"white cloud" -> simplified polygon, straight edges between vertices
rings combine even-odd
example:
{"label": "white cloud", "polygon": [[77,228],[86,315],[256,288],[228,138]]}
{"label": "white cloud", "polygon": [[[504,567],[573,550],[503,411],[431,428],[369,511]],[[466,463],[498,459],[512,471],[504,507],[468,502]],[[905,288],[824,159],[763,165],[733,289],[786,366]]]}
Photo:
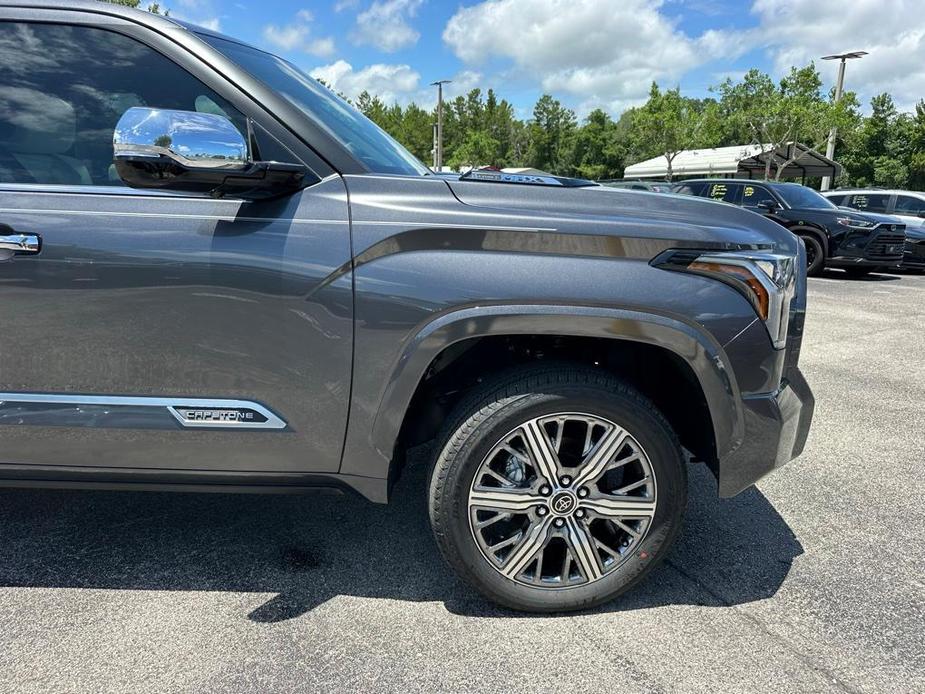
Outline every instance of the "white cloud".
{"label": "white cloud", "polygon": [[274,46],[283,50],[290,51],[298,49],[315,56],[326,58],[332,56],[336,51],[333,37],[312,38],[310,24],[314,18],[311,11],[304,9],[297,12],[294,22],[281,26],[271,24],[265,26],[262,33],[265,40]]}
{"label": "white cloud", "polygon": [[203,27],[217,32],[221,29],[220,19],[216,17],[210,18],[205,18],[198,21],[198,24]]}
{"label": "white cloud", "polygon": [[782,74],[793,65],[803,65],[814,59],[827,81],[834,81],[837,63],[817,61],[822,55],[859,50],[869,51],[869,56],[848,62],[845,88],[858,92],[865,100],[884,91],[891,92],[900,108],[911,109],[916,101],[925,95],[925,4],[920,0],[852,0],[847,4],[842,0],[755,0],[752,10],[759,20],[777,72]]}
{"label": "white cloud", "polygon": [[[443,86],[444,101],[450,101],[459,96],[464,96],[472,89],[478,87],[482,89],[483,98],[491,85],[480,72],[472,70],[463,70],[449,77],[451,81]],[[408,101],[412,101],[417,105],[426,110],[433,110],[437,104],[437,88],[429,83],[424,83],[413,93],[408,95]],[[504,98],[503,94],[498,98]],[[494,91],[498,91],[497,86]]]}
{"label": "white cloud", "polygon": [[340,12],[357,7],[359,3],[358,0],[338,0],[334,5],[334,12]]}
{"label": "white cloud", "polygon": [[329,86],[354,100],[363,90],[377,96],[388,104],[395,102],[408,103],[420,85],[420,74],[405,64],[373,64],[356,71],[351,64],[343,60],[339,60],[331,64],[319,67],[311,71],[311,76],[325,81]]}
{"label": "white cloud", "polygon": [[523,75],[539,81],[544,91],[573,94],[582,98],[585,106],[603,106],[615,112],[645,97],[652,81],[670,81],[712,59],[734,55],[745,50],[742,42],[729,40],[719,32],[709,32],[696,40],[678,30],[674,22],[660,12],[662,3],[643,0],[538,0],[486,0],[476,5],[458,10],[445,27],[443,38],[459,58],[470,64],[477,64],[496,56],[508,58]]}
{"label": "white cloud", "polygon": [[[170,4],[170,14],[178,19],[187,21],[213,31],[221,31],[221,22],[213,0],[173,0]],[[178,3],[179,7],[174,7],[173,2]],[[146,6],[147,2],[141,4]]]}
{"label": "white cloud", "polygon": [[310,54],[315,56],[324,58],[332,56],[336,51],[334,40],[331,36],[312,40],[306,45],[305,50]]}
{"label": "white cloud", "polygon": [[413,19],[424,0],[375,0],[370,7],[357,16],[355,29],[352,34],[353,40],[359,44],[370,44],[386,52],[392,52],[415,44],[419,38],[419,32],[412,27],[409,20]]}
{"label": "white cloud", "polygon": [[263,30],[263,35],[266,40],[275,46],[287,50],[291,50],[301,45],[305,40],[310,29],[306,26],[301,24],[291,24],[286,26],[266,25]]}
{"label": "white cloud", "polygon": [[750,29],[722,30],[709,29],[696,39],[697,49],[711,59],[718,59],[735,60],[754,48],[756,43],[760,44],[763,34],[760,30]]}
{"label": "white cloud", "polygon": [[444,93],[453,99],[458,95],[464,95],[476,87],[482,87],[483,76],[480,72],[472,70],[463,70],[452,77],[451,82],[444,87]]}

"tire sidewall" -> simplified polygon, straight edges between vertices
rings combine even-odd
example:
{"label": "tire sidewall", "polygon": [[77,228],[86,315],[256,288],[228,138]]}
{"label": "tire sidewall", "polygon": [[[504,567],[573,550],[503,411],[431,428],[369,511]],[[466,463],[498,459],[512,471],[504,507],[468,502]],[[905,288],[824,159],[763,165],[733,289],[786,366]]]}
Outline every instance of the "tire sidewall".
{"label": "tire sidewall", "polygon": [[[686,499],[686,473],[674,435],[665,421],[643,407],[635,406],[631,399],[593,386],[546,387],[542,393],[532,393],[506,398],[492,414],[470,430],[464,423],[450,438],[439,454],[436,465],[449,465],[439,504],[446,516],[435,521],[446,523],[449,542],[458,554],[457,561],[451,561],[466,579],[498,602],[514,608],[541,611],[566,610],[592,606],[608,600],[636,584],[661,558],[678,531]],[[628,431],[648,455],[656,480],[656,512],[645,538],[622,564],[592,584],[561,589],[532,588],[504,578],[489,563],[472,536],[468,511],[468,496],[474,476],[489,452],[503,437],[529,419],[559,412],[573,412],[602,416]]]}
{"label": "tire sidewall", "polygon": [[812,244],[815,257],[813,263],[807,266],[807,274],[812,275],[817,275],[821,273],[824,268],[825,262],[825,252],[823,244],[813,235],[804,233],[799,235],[808,251],[811,244]]}

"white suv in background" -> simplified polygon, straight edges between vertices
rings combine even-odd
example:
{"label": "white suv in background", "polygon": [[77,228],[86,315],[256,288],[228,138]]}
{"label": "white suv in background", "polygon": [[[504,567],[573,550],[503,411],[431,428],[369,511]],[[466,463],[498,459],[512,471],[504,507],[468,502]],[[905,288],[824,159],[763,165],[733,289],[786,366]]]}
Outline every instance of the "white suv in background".
{"label": "white suv in background", "polygon": [[925,227],[925,192],[897,190],[869,189],[842,189],[833,191],[824,192],[823,195],[839,206],[847,207],[862,211],[888,214],[899,217],[906,223],[907,227]]}
{"label": "white suv in background", "polygon": [[866,212],[886,213],[899,218],[906,224],[905,232],[906,238],[903,260],[900,267],[904,269],[925,272],[925,192],[898,190],[870,189],[841,189],[823,193],[831,202],[839,206]]}

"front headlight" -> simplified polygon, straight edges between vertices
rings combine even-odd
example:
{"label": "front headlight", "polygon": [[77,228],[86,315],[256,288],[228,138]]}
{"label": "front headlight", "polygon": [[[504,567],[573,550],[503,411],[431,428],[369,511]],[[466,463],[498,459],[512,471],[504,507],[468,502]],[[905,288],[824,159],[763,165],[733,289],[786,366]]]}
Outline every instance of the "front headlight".
{"label": "front headlight", "polygon": [[864,230],[873,228],[877,226],[877,222],[848,217],[841,217],[836,220],[838,224],[847,227],[851,229]]}
{"label": "front headlight", "polygon": [[765,324],[774,347],[780,349],[786,345],[790,305],[796,289],[797,257],[787,255],[757,251],[708,252],[696,251],[670,251],[653,260],[653,265],[664,269],[687,272],[712,278],[732,286],[750,301],[759,317]]}

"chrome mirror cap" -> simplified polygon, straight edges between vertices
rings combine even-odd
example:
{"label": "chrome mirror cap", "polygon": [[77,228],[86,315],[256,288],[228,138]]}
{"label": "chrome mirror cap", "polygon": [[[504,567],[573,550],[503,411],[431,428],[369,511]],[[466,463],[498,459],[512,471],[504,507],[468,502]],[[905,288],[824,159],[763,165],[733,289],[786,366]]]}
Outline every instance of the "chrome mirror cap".
{"label": "chrome mirror cap", "polygon": [[188,111],[132,107],[125,112],[116,126],[113,137],[114,158],[129,157],[167,157],[177,162],[188,169],[211,169],[244,170],[249,164],[247,141],[230,120],[221,115]]}

